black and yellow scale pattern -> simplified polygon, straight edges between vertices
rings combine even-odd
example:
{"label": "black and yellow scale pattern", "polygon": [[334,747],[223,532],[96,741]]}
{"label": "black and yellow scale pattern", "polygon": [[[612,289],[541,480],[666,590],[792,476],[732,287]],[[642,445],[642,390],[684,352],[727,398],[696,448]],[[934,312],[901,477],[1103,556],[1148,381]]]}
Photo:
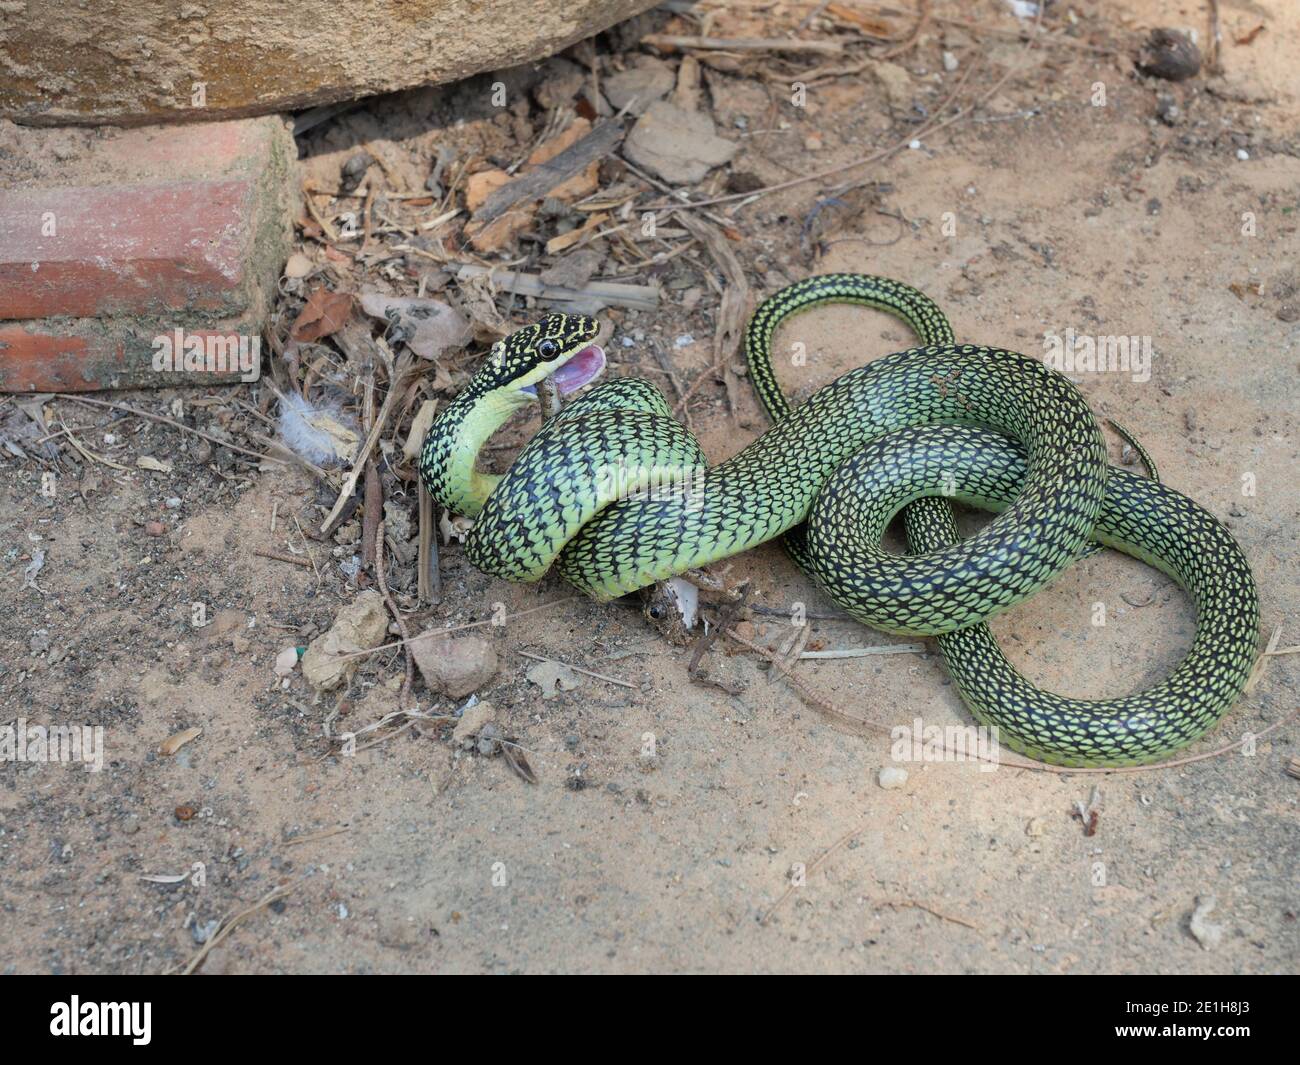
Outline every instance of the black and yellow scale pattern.
{"label": "black and yellow scale pattern", "polygon": [[[1250,567],[1229,532],[1197,504],[1158,482],[1109,467],[1101,432],[1081,395],[1068,380],[1032,358],[1002,349],[955,344],[946,318],[927,296],[903,284],[862,274],[812,277],[778,292],[757,308],[746,334],[746,351],[754,386],[776,424],[737,456],[712,468],[654,386],[632,378],[593,387],[544,426],[490,493],[468,492],[445,473],[447,441],[468,413],[492,402],[493,386],[471,384],[472,403],[433,424],[420,465],[428,487],[445,506],[474,494],[478,518],[465,546],[471,563],[511,580],[536,580],[552,566],[585,592],[603,601],[784,535],[793,557],[842,608],[869,625],[895,632],[936,635],[948,669],[977,719],[999,727],[1002,743],[1043,760],[1070,765],[1115,765],[1155,761],[1205,732],[1231,707],[1243,688],[1256,654],[1258,607]],[[1196,602],[1199,627],[1192,649],[1168,680],[1146,692],[1104,702],[1068,699],[1036,689],[1006,661],[982,620],[1030,596],[1094,546],[1094,539],[1148,561],[1180,581]],[[771,371],[771,344],[776,327],[797,311],[832,302],[857,303],[888,311],[910,324],[928,346],[899,352],[849,372],[792,410]],[[998,514],[972,538],[961,540],[946,496]],[[890,555],[879,548],[884,529],[901,508],[911,554]],[[628,499],[628,489],[670,482],[675,471],[688,489]]]}

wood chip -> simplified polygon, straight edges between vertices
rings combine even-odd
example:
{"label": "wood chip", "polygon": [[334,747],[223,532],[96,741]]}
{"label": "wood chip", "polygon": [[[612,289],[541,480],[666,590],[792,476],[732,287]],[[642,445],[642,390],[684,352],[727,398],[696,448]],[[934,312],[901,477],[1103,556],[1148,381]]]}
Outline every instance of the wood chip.
{"label": "wood chip", "polygon": [[176,733],[170,736],[159,745],[158,754],[167,757],[173,756],[184,746],[200,736],[203,731],[201,727],[191,727]]}

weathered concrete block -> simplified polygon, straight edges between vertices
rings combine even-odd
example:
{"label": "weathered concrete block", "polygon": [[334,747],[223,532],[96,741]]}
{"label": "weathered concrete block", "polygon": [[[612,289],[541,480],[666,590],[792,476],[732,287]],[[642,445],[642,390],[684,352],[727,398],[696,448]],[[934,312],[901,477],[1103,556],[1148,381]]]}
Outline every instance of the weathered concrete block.
{"label": "weathered concrete block", "polygon": [[28,124],[126,124],[220,118],[270,113],[428,84],[439,84],[547,56],[653,6],[656,0],[541,0],[529,4],[512,0],[358,0],[344,5],[332,0],[298,0],[290,5],[264,0],[236,0],[216,5],[178,4],[171,0],[107,0],[93,4],[21,3],[22,10],[0,25],[0,115]]}

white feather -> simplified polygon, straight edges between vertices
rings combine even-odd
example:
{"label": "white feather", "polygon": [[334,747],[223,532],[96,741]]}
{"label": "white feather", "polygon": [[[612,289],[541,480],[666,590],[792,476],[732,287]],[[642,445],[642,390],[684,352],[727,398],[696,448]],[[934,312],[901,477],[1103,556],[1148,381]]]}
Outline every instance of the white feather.
{"label": "white feather", "polygon": [[344,414],[341,407],[331,402],[313,406],[298,394],[281,395],[278,430],[285,445],[303,458],[319,466],[332,466],[353,459],[359,440],[353,420]]}

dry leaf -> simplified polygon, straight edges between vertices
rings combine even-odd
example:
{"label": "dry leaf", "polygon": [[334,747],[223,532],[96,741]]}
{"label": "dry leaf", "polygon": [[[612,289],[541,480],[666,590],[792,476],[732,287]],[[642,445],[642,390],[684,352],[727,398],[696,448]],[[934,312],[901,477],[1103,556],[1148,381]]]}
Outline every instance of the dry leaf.
{"label": "dry leaf", "polygon": [[440,301],[428,298],[392,297],[376,292],[364,292],[360,298],[362,309],[371,316],[391,322],[395,321],[403,330],[407,347],[424,359],[435,360],[447,350],[463,348],[472,338],[473,332],[469,322],[460,312]]}
{"label": "dry leaf", "polygon": [[611,218],[607,212],[591,216],[581,227],[552,238],[546,245],[547,254],[555,254],[576,244]]}
{"label": "dry leaf", "polygon": [[466,181],[465,198],[466,207],[471,213],[477,210],[494,191],[512,180],[511,175],[502,169],[492,169],[471,174]]}
{"label": "dry leaf", "polygon": [[[590,133],[592,129],[591,122],[579,117],[564,131],[541,145],[530,154],[525,168],[520,171],[521,175],[542,166]],[[599,160],[592,160],[585,168],[573,177],[554,187],[547,193],[547,197],[566,202],[580,199],[595,192],[598,186]]]}
{"label": "dry leaf", "polygon": [[291,339],[303,342],[317,340],[333,334],[347,322],[352,310],[353,298],[349,293],[336,293],[322,287],[313,291],[299,316],[295,321],[290,334]]}
{"label": "dry leaf", "polygon": [[416,459],[421,451],[424,438],[435,417],[437,406],[436,400],[426,399],[422,403],[412,421],[411,427],[403,448],[403,455],[408,461]]}
{"label": "dry leaf", "polygon": [[553,699],[562,691],[568,691],[577,688],[582,682],[582,677],[565,664],[548,660],[538,663],[526,672],[526,679],[540,686],[543,700]]}
{"label": "dry leaf", "polygon": [[859,11],[845,4],[829,3],[824,10],[824,14],[839,21],[855,25],[867,34],[884,39],[892,37],[896,31],[894,25],[874,15]]}
{"label": "dry leaf", "polygon": [[199,737],[202,733],[202,727],[192,727],[174,734],[162,742],[157,750],[160,755],[168,757],[175,755],[182,747]]}
{"label": "dry leaf", "polygon": [[168,473],[172,471],[172,464],[157,459],[151,456],[138,456],[136,463],[137,467],[143,469],[157,472]]}
{"label": "dry leaf", "polygon": [[299,252],[291,255],[288,260],[284,269],[284,276],[290,278],[302,278],[308,276],[315,268],[313,261],[305,255]]}

